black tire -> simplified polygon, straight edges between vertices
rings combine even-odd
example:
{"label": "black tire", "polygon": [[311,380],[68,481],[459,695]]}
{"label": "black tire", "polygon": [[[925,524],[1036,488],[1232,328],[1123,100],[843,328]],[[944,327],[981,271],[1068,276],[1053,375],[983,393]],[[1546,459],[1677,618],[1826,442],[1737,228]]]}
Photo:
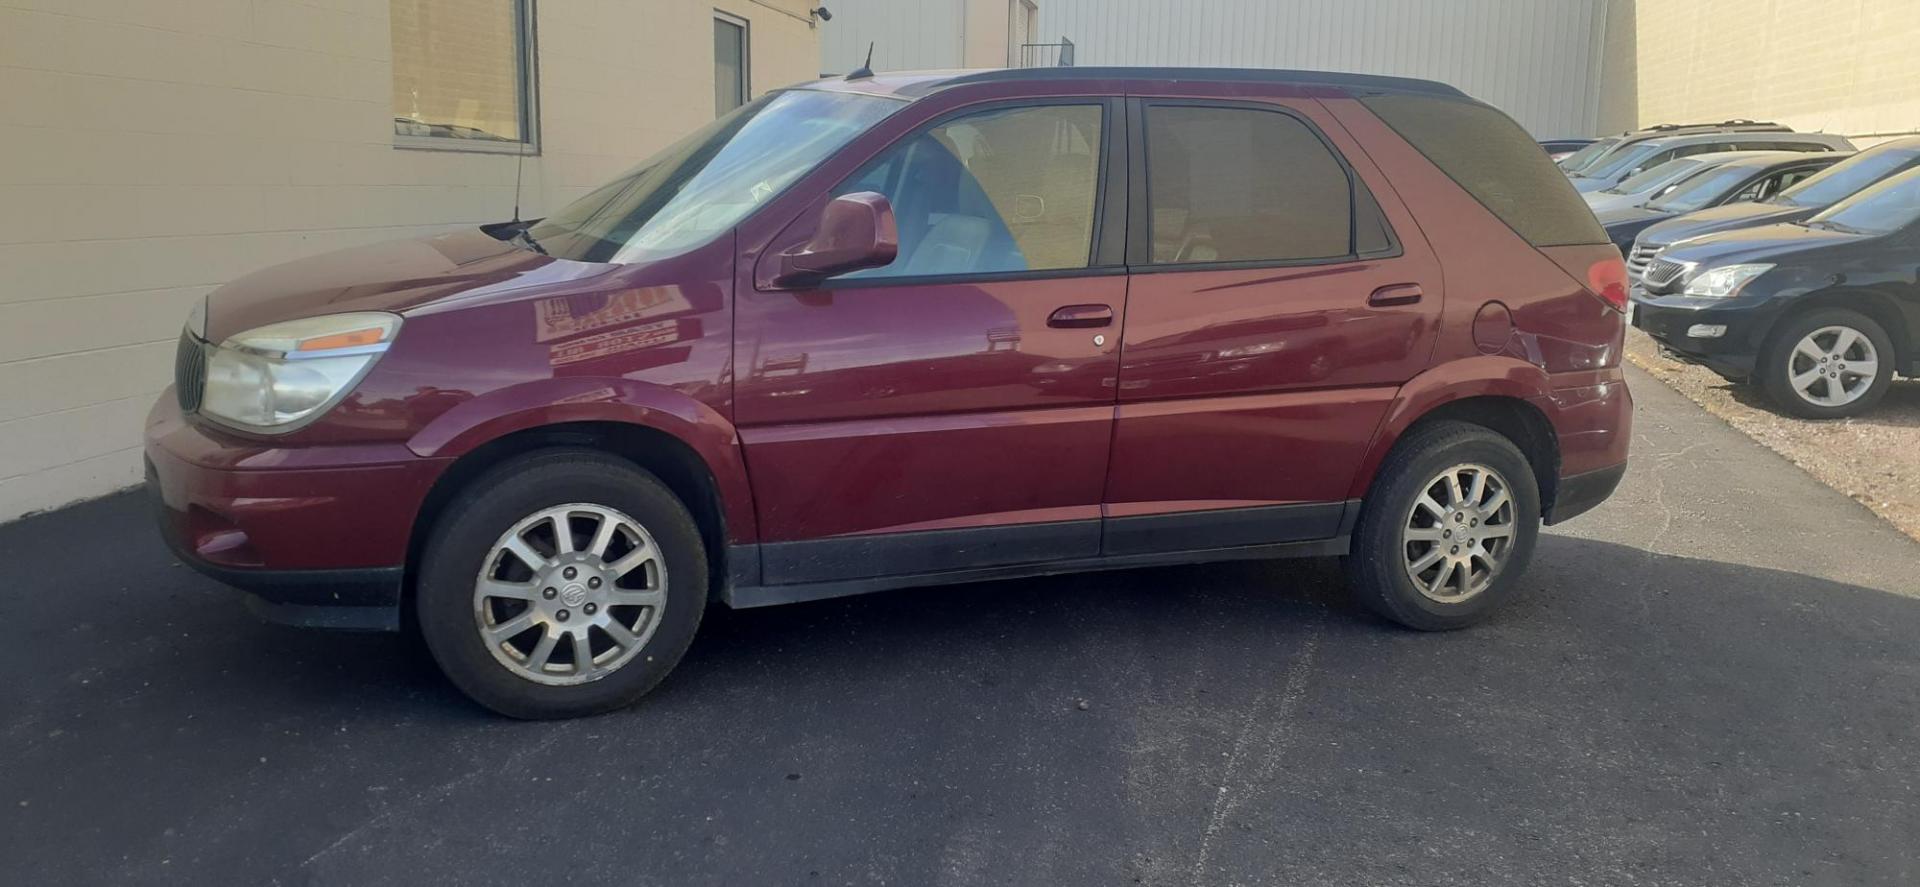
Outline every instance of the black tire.
{"label": "black tire", "polygon": [[[655,476],[621,459],[586,449],[556,449],[530,454],[496,466],[468,485],[444,510],[425,547],[417,576],[415,608],[423,638],[440,668],[459,689],[481,705],[506,716],[525,719],[569,718],[605,712],[632,704],[655,687],[675,667],[695,635],[708,600],[708,563],[699,528],[684,505]],[[578,684],[554,687],[517,674],[497,660],[479,633],[474,610],[475,581],[498,540],[519,521],[543,509],[573,503],[589,503],[619,510],[644,526],[660,548],[667,592],[653,633],[633,657],[604,676]]]}
{"label": "black tire", "polygon": [[[1525,456],[1509,439],[1484,427],[1459,421],[1437,421],[1417,426],[1398,442],[1380,469],[1366,496],[1346,563],[1354,599],[1381,616],[1406,627],[1426,631],[1454,630],[1476,624],[1519,592],[1519,578],[1531,558],[1540,525],[1540,498],[1534,471]],[[1455,465],[1476,464],[1490,468],[1505,482],[1513,505],[1511,542],[1484,589],[1459,601],[1439,601],[1425,595],[1408,574],[1406,558],[1410,543],[1404,537],[1409,515],[1428,483]]]}
{"label": "black tire", "polygon": [[[1856,415],[1872,408],[1888,391],[1897,359],[1891,338],[1880,324],[1868,316],[1848,309],[1824,307],[1786,318],[1770,339],[1757,368],[1761,386],[1770,399],[1785,412],[1798,417],[1812,419],[1833,419]],[[1820,404],[1803,395],[1791,382],[1795,369],[1795,349],[1802,339],[1815,331],[1827,327],[1840,327],[1853,330],[1870,342],[1876,353],[1877,371],[1863,394],[1848,403],[1832,406]]]}

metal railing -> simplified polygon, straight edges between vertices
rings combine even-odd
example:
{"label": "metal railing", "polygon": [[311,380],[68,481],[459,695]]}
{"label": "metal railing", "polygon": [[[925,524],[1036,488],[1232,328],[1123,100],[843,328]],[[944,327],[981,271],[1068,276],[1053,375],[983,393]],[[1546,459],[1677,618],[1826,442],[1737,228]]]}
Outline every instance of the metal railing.
{"label": "metal railing", "polygon": [[1069,67],[1074,66],[1074,57],[1075,45],[1070,39],[1063,36],[1058,43],[1028,43],[1020,45],[1020,56],[1017,67],[1048,67],[1052,66]]}

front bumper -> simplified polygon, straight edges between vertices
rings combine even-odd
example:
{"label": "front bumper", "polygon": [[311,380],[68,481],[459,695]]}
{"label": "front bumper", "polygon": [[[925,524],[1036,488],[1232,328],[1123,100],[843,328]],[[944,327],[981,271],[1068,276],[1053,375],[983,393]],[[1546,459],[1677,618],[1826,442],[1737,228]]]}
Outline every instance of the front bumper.
{"label": "front bumper", "polygon": [[152,410],[146,426],[146,483],[163,539],[183,563],[219,581],[250,593],[249,607],[269,620],[301,625],[378,630],[397,629],[407,548],[422,501],[448,460],[419,459],[400,445],[285,446],[241,439],[205,429],[182,415],[169,389]]}
{"label": "front bumper", "polygon": [[[1632,325],[1645,332],[1668,351],[1683,360],[1705,366],[1732,380],[1745,380],[1753,374],[1761,341],[1770,322],[1750,305],[1682,296],[1655,296],[1635,287],[1630,296],[1633,312]],[[1690,330],[1697,326],[1721,326],[1726,328],[1719,336],[1707,337],[1691,335]]]}

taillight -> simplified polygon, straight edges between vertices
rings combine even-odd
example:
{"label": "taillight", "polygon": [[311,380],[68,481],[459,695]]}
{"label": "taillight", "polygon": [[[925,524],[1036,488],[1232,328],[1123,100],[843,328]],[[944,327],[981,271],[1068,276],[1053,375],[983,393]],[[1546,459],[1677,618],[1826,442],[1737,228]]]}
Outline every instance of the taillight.
{"label": "taillight", "polygon": [[1625,312],[1628,302],[1628,279],[1626,265],[1622,258],[1617,256],[1591,264],[1587,272],[1587,282],[1590,290],[1617,311]]}

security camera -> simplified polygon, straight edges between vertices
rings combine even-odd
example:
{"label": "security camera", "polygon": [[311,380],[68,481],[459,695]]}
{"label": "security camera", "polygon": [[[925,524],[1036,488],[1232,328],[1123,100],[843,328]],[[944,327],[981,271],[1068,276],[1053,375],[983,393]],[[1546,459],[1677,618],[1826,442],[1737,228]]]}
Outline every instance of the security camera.
{"label": "security camera", "polygon": [[830,10],[826,6],[822,6],[810,10],[810,15],[816,17],[823,22],[831,20],[833,16]]}

